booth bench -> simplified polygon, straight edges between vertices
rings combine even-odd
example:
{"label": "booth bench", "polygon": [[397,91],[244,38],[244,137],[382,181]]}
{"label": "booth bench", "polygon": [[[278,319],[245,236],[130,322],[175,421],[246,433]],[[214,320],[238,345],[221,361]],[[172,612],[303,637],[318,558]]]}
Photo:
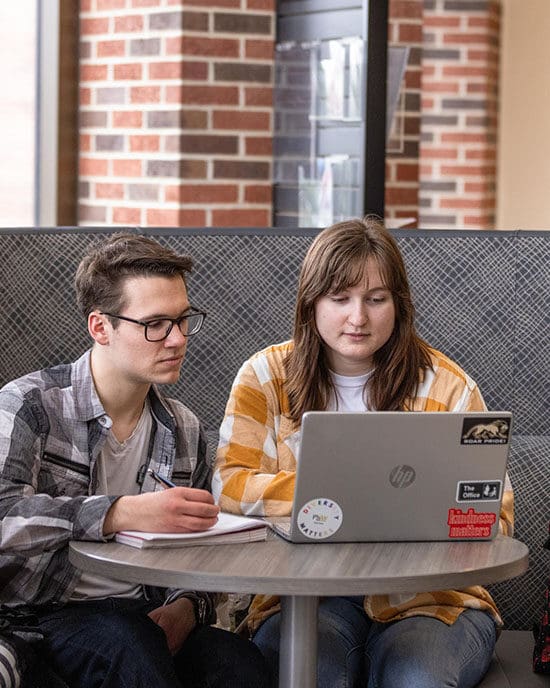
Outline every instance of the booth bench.
{"label": "booth bench", "polygon": [[[530,567],[525,575],[490,587],[506,623],[489,673],[480,685],[484,688],[511,686],[519,688],[548,685],[548,679],[531,673],[532,624],[540,617],[550,554],[543,549],[550,519],[550,231],[394,230],[394,234],[404,255],[416,305],[418,331],[429,343],[454,359],[477,381],[490,410],[510,410],[513,414],[513,439],[508,469],[515,491],[516,537],[530,547]],[[264,346],[287,339],[291,332],[297,277],[302,259],[318,229],[130,229],[126,231],[149,235],[194,258],[195,269],[189,280],[190,301],[208,313],[202,333],[190,342],[181,380],[170,392],[190,406],[202,420],[214,445],[233,377],[244,360]],[[77,264],[89,242],[123,228],[13,229],[0,229],[0,385],[33,370],[74,359],[91,344],[84,321],[75,304],[72,281]]]}

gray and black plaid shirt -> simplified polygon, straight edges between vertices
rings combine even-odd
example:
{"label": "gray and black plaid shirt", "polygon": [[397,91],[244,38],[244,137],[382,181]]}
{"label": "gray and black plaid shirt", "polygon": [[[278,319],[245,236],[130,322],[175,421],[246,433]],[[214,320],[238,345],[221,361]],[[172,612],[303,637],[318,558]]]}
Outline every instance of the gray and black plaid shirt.
{"label": "gray and black plaid shirt", "polygon": [[[69,599],[80,574],[68,561],[68,543],[72,540],[106,541],[102,532],[105,515],[117,496],[94,495],[97,479],[97,459],[111,426],[111,419],[106,415],[93,384],[90,369],[90,351],[74,362],[35,372],[11,382],[0,390],[0,605],[20,609],[62,603]],[[195,415],[180,402],[162,397],[157,388],[152,387],[149,396],[153,421],[148,456],[148,465],[181,485],[210,489],[211,470],[206,457],[206,444],[201,426]],[[142,480],[141,491],[152,491],[156,486],[148,475]],[[183,591],[163,591],[162,600],[169,601],[179,596]]]}

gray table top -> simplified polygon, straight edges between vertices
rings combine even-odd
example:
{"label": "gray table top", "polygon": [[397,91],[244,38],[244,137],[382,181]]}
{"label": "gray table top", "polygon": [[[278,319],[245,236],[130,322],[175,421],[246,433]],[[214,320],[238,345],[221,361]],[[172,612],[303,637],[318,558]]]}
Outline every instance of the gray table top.
{"label": "gray table top", "polygon": [[397,593],[463,588],[471,585],[492,583],[522,574],[528,568],[528,548],[516,539],[500,536],[489,542],[339,543],[290,544],[270,532],[266,541],[235,545],[216,545],[170,548],[138,549],[122,544],[75,541],[70,543],[69,559],[75,566],[86,571],[128,581],[167,587],[201,589],[213,592],[241,592],[312,596]]}

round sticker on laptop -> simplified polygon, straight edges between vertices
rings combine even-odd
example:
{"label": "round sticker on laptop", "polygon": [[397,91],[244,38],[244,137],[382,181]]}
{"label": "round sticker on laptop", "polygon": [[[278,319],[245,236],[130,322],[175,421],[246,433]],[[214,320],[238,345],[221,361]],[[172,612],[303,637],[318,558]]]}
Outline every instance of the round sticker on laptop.
{"label": "round sticker on laptop", "polygon": [[325,498],[316,498],[303,505],[298,514],[297,523],[299,529],[303,535],[313,540],[320,540],[328,538],[338,531],[342,524],[343,520],[343,514],[339,505],[331,499]]}

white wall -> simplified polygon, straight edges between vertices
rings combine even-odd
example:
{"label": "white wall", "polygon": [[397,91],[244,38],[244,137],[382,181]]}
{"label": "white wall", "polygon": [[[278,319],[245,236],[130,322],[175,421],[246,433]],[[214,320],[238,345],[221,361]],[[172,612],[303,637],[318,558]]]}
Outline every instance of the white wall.
{"label": "white wall", "polygon": [[34,210],[36,79],[36,0],[17,0],[17,2],[0,2],[0,157],[0,226],[28,226],[34,224]]}
{"label": "white wall", "polygon": [[503,20],[501,59],[499,148],[496,229],[550,229],[550,0],[502,0]]}

